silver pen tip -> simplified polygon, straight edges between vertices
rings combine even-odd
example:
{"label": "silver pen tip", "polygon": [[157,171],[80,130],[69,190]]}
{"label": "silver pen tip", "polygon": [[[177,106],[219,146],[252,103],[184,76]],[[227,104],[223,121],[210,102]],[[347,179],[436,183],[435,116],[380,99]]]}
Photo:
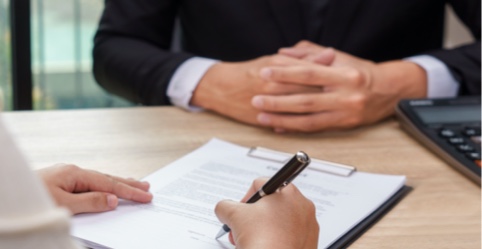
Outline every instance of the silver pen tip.
{"label": "silver pen tip", "polygon": [[215,238],[217,240],[218,239],[227,233],[224,229],[221,229],[218,233]]}

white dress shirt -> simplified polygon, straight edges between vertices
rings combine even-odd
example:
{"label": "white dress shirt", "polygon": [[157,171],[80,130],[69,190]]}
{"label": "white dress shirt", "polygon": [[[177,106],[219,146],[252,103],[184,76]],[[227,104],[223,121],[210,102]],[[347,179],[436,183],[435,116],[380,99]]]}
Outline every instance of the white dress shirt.
{"label": "white dress shirt", "polygon": [[436,58],[432,56],[426,55],[420,55],[407,58],[405,60],[413,62],[419,65],[426,71],[427,75],[427,97],[432,98],[453,97],[457,96],[459,88],[459,84],[452,75],[447,67],[443,62]]}
{"label": "white dress shirt", "polygon": [[189,59],[179,66],[173,75],[169,83],[167,91],[167,96],[169,97],[172,104],[190,111],[200,111],[203,109],[198,107],[190,105],[190,101],[192,97],[193,93],[197,86],[199,82],[207,71],[211,66],[218,62],[217,60],[199,57],[194,57]]}

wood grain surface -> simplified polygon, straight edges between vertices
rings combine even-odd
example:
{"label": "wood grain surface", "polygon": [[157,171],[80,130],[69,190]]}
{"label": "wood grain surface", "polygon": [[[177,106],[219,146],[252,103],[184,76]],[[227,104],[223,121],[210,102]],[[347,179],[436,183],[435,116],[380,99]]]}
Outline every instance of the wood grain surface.
{"label": "wood grain surface", "polygon": [[249,147],[261,146],[292,153],[302,150],[308,153],[311,157],[356,166],[358,170],[376,173],[407,175],[407,185],[413,186],[413,191],[354,243],[349,248],[481,248],[481,188],[467,179],[422,146],[401,130],[396,120],[392,119],[378,124],[347,131],[334,131],[311,134],[277,134],[268,129],[245,125],[208,112],[202,113],[188,113],[175,107],[135,107],[137,108],[20,112],[5,112],[2,117],[35,170],[57,163],[73,163],[83,167],[125,177],[142,178],[179,158],[215,137]]}

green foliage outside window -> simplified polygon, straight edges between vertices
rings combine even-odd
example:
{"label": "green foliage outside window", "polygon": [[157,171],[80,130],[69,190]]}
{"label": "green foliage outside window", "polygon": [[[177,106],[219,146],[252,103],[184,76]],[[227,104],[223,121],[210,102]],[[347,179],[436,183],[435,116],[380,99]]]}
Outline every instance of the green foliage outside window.
{"label": "green foliage outside window", "polygon": [[11,52],[9,22],[9,6],[7,0],[0,0],[0,94],[4,95],[0,97],[0,101],[4,102],[0,104],[4,110],[9,110],[12,108],[11,93],[12,93],[11,86],[11,71],[10,60]]}

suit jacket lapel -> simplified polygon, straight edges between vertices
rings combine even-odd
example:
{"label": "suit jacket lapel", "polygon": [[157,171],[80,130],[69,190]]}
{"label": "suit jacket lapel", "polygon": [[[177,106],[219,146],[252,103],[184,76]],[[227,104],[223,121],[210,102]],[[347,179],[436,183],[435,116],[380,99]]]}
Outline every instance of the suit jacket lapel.
{"label": "suit jacket lapel", "polygon": [[353,20],[356,16],[359,9],[362,3],[362,0],[330,0],[329,6],[324,19],[324,26],[321,37],[321,45],[327,46],[342,47],[345,40],[346,35],[350,32],[350,28]]}
{"label": "suit jacket lapel", "polygon": [[304,35],[304,31],[305,27],[302,20],[301,11],[299,4],[297,0],[267,0],[273,12],[273,15],[280,29],[286,43],[286,46],[291,46],[302,39],[303,39]]}

